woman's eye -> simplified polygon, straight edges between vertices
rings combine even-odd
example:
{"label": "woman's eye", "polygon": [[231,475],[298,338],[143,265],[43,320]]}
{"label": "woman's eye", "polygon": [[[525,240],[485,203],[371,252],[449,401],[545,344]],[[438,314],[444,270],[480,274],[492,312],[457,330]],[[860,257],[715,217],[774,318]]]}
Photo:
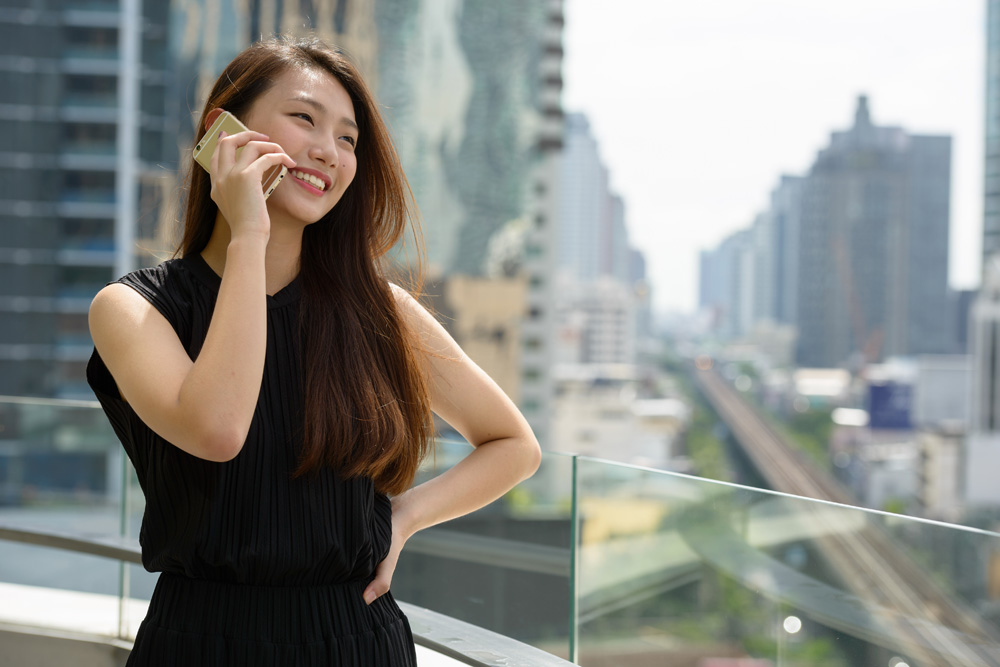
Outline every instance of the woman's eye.
{"label": "woman's eye", "polygon": [[344,135],[346,136],[340,137],[344,140],[352,147],[356,147],[356,139],[353,137],[348,135]]}
{"label": "woman's eye", "polygon": [[293,116],[301,118],[312,124],[312,119],[310,115],[306,113],[300,113],[302,112],[293,114]]}

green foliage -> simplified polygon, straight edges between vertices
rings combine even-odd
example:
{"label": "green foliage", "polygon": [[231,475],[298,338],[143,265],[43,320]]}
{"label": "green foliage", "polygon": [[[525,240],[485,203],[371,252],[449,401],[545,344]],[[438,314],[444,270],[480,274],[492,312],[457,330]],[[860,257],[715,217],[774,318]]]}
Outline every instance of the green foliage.
{"label": "green foliage", "polygon": [[832,465],[829,454],[829,443],[833,428],[833,423],[830,409],[811,409],[802,413],[796,412],[786,419],[782,420],[758,404],[758,412],[762,416],[815,464],[821,469],[829,470]]}
{"label": "green foliage", "polygon": [[691,457],[694,469],[700,476],[723,481],[730,481],[729,465],[726,457],[724,444],[712,434],[713,424],[702,405],[695,408],[695,414],[686,436],[687,453]]}
{"label": "green foliage", "polygon": [[534,507],[536,500],[533,493],[522,486],[516,486],[505,494],[505,501],[510,508],[515,512],[519,511],[524,512],[530,510]]}
{"label": "green foliage", "polygon": [[848,667],[848,663],[839,655],[832,641],[826,638],[814,638],[803,640],[792,640],[785,643],[782,656],[782,664],[788,667]]}
{"label": "green foliage", "polygon": [[904,515],[907,511],[907,506],[905,500],[898,498],[892,498],[887,500],[884,504],[883,510],[887,512]]}
{"label": "green foliage", "polygon": [[725,446],[713,433],[716,423],[714,413],[694,387],[687,370],[679,358],[666,352],[660,359],[661,368],[672,376],[692,411],[692,419],[684,438],[687,455],[691,458],[694,471],[699,476],[722,481],[731,481],[732,477],[730,473],[729,464],[725,451]]}

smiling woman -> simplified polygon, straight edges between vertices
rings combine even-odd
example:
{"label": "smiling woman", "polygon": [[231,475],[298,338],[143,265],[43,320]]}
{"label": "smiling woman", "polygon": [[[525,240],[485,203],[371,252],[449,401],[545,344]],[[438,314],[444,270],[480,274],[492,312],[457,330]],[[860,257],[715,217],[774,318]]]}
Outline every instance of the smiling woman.
{"label": "smiling woman", "polygon": [[[533,473],[539,462],[539,445],[515,406],[408,293],[388,281],[385,254],[400,240],[414,214],[409,188],[377,106],[353,64],[320,42],[271,40],[249,47],[224,70],[204,106],[197,143],[224,109],[252,129],[220,137],[208,171],[191,168],[181,255],[156,267],[131,273],[102,289],[91,306],[90,321],[95,347],[87,376],[138,473],[147,503],[141,534],[144,566],[161,574],[129,665],[414,665],[414,647],[406,619],[388,591],[402,544],[416,531],[484,506]],[[476,447],[464,462],[439,477],[410,489],[416,468],[432,443],[432,409]],[[291,173],[267,200],[260,186],[264,172],[281,164]]]}

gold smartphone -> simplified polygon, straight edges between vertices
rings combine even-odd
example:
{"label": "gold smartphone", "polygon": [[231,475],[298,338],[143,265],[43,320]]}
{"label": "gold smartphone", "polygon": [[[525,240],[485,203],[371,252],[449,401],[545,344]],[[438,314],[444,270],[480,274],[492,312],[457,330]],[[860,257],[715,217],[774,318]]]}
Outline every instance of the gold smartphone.
{"label": "gold smartphone", "polygon": [[[229,136],[249,129],[228,111],[223,111],[196,146],[193,152],[193,157],[205,170],[210,172],[211,159],[217,145],[220,131],[225,131]],[[265,172],[262,184],[265,200],[275,190],[287,173],[287,167],[280,165],[272,168]],[[237,157],[244,148],[240,147],[236,152]]]}

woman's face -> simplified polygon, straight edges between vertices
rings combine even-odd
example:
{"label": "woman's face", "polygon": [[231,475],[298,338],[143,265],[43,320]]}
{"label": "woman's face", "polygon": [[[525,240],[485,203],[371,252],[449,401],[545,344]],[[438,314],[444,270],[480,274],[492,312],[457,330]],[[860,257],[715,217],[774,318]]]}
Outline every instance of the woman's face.
{"label": "woman's face", "polygon": [[283,217],[307,224],[318,221],[334,207],[354,179],[357,166],[355,150],[359,137],[352,100],[343,85],[332,75],[320,69],[290,68],[279,76],[272,87],[254,102],[244,122],[249,128],[268,135],[271,142],[278,143],[297,165],[268,199],[268,207],[273,224]]}

